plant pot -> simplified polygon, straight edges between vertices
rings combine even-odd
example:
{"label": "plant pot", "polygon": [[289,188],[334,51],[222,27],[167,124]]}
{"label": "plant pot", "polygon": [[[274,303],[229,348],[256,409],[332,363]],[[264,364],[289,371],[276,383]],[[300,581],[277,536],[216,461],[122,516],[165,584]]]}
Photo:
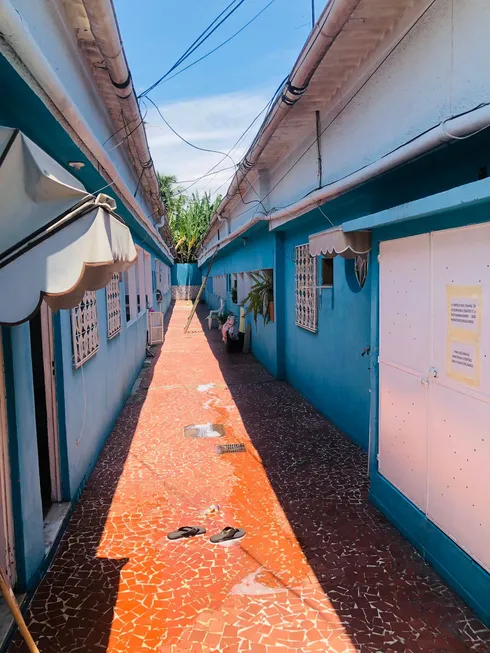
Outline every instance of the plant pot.
{"label": "plant pot", "polygon": [[228,333],[227,336],[225,346],[227,353],[239,353],[243,351],[244,339],[244,334],[239,332],[239,336],[238,340],[233,340],[229,338]]}
{"label": "plant pot", "polygon": [[268,308],[269,318],[270,322],[274,322],[274,302],[270,300]]}

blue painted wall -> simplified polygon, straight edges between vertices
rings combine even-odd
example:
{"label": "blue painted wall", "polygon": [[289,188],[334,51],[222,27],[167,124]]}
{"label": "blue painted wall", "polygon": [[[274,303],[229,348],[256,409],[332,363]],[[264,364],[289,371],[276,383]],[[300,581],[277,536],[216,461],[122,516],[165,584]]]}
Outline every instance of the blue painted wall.
{"label": "blue painted wall", "polygon": [[[369,362],[361,353],[370,343],[370,274],[363,289],[359,288],[354,276],[353,263],[340,257],[334,258],[334,288],[323,288],[318,291],[318,333],[312,333],[295,325],[295,246],[308,243],[309,234],[326,229],[325,220],[317,219],[284,233],[285,335],[285,371],[287,380],[305,396],[316,408],[363,448],[367,448],[369,427],[370,385]],[[321,283],[320,265],[322,260],[318,257],[318,284]]]}
{"label": "blue painted wall", "polygon": [[7,394],[7,408],[9,436],[9,453],[10,457],[15,538],[16,560],[19,588],[24,589],[31,583],[44,558],[43,520],[37,451],[37,441],[29,324],[27,323],[14,327],[2,327],[2,335],[5,363],[5,378]]}
{"label": "blue painted wall", "polygon": [[[107,340],[107,319],[105,290],[99,290],[97,296],[100,346],[96,354],[77,369],[73,368],[72,358],[73,354],[70,311],[60,311],[61,348],[63,365],[66,445],[67,449],[70,497],[74,498],[87,479],[95,464],[100,450],[120,411],[145,358],[147,321],[145,313],[130,326],[126,326],[123,311],[123,326],[121,332],[112,339]],[[124,302],[124,284],[121,284],[121,298]]]}
{"label": "blue painted wall", "polygon": [[[146,335],[146,314],[130,326],[125,326],[124,287],[122,283],[121,290],[123,325],[121,333],[108,342],[105,289],[97,292],[100,348],[94,357],[77,370],[73,369],[70,311],[62,311],[54,317],[56,382],[58,405],[62,491],[64,502],[77,497],[96,461],[97,456],[119,413],[145,357]],[[29,326],[25,324],[17,327],[2,329],[4,347],[15,537],[19,587],[23,589],[36,585],[45,563],[42,508],[40,491]],[[3,93],[0,109],[0,124],[18,128],[79,179],[89,191],[95,192],[102,188],[116,199],[118,212],[130,228],[135,241],[152,254],[152,270],[155,270],[155,255],[168,264],[166,256],[149,240],[146,230],[132,215],[103,178],[41,101],[0,54],[0,83]],[[68,161],[83,161],[85,165],[79,172],[69,168]],[[166,311],[171,301],[170,289],[163,298],[162,310]],[[155,294],[152,308],[157,309]]]}
{"label": "blue painted wall", "polygon": [[201,271],[196,263],[176,264],[171,268],[171,282],[173,286],[192,286],[201,285],[202,281]]}
{"label": "blue painted wall", "polygon": [[[223,256],[219,256],[215,259],[210,276],[206,285],[205,300],[209,307],[215,309],[220,306],[220,298],[213,294],[212,277],[218,275],[234,272],[246,272],[267,269],[274,269],[276,256],[276,235],[270,233],[263,227],[256,227],[253,233],[253,238],[241,239],[228,248]],[[277,328],[276,321],[265,324],[262,317],[258,316],[256,324],[253,319],[253,315],[248,315],[246,319],[251,326],[251,350],[260,362],[274,375],[278,375],[277,342],[276,332]],[[230,290],[227,289],[225,309],[239,317],[239,306],[233,303]],[[204,277],[208,266],[204,266],[202,272]],[[276,294],[276,279],[274,275],[275,294]]]}
{"label": "blue painted wall", "polygon": [[[318,333],[312,333],[295,325],[295,246],[307,243],[309,234],[325,229],[325,219],[316,212],[304,219],[299,226],[284,232],[268,232],[265,227],[248,236],[244,245],[242,239],[216,258],[212,268],[212,275],[269,268],[274,268],[274,286],[275,322],[265,326],[260,315],[255,326],[252,316],[247,316],[252,328],[252,352],[276,376],[286,379],[318,409],[362,447],[367,449],[369,425],[370,383],[369,360],[361,355],[370,342],[370,290],[369,279],[360,291],[353,276],[353,264],[338,257],[334,262],[334,288],[319,290]],[[213,308],[219,307],[219,298],[212,294],[212,285],[208,281],[205,300]],[[229,291],[226,300],[226,309],[234,311]]]}

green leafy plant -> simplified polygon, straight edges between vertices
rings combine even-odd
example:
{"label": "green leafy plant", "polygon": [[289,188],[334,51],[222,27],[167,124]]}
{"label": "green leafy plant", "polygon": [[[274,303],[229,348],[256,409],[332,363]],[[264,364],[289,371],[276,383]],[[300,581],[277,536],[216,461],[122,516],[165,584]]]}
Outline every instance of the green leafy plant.
{"label": "green leafy plant", "polygon": [[270,307],[273,300],[273,279],[272,272],[265,270],[260,272],[251,274],[253,285],[245,301],[248,306],[247,313],[253,313],[254,321],[257,322],[258,315],[262,315],[265,325],[271,320]]}
{"label": "green leafy plant", "polygon": [[222,327],[225,323],[230,315],[234,314],[230,312],[225,309],[222,313],[218,313],[216,317],[219,323],[220,327]]}
{"label": "green leafy plant", "polygon": [[191,197],[186,196],[178,187],[175,176],[158,174],[160,193],[166,207],[168,222],[174,245],[177,262],[182,263],[191,263],[197,261],[197,248],[201,239],[208,227],[212,216],[221,200],[219,195],[213,203],[208,192],[201,196],[197,193],[193,193]]}

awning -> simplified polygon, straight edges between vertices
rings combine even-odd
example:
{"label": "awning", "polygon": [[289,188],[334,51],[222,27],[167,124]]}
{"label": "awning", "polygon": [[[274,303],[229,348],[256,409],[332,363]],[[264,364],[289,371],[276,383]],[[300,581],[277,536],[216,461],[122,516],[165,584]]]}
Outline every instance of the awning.
{"label": "awning", "polygon": [[315,256],[322,255],[327,258],[332,258],[338,255],[347,259],[366,254],[371,250],[371,233],[367,231],[362,231],[349,233],[345,233],[340,226],[329,229],[309,236],[309,243],[310,255]]}
{"label": "awning", "polygon": [[126,270],[134,263],[137,255],[129,229],[114,212],[116,205],[113,199],[105,195],[91,196],[74,176],[69,173],[19,131],[0,127],[0,286],[0,324],[18,324],[30,318],[37,310],[43,298],[54,310],[74,307],[82,298],[85,290],[97,290],[106,286],[114,273]]}

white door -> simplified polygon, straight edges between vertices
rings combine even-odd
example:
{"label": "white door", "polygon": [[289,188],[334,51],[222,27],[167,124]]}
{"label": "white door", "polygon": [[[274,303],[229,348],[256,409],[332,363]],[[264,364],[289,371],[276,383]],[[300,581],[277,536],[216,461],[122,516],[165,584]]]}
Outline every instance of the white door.
{"label": "white door", "polygon": [[41,326],[44,374],[47,417],[47,423],[49,454],[49,460],[51,483],[51,497],[54,502],[61,502],[61,497],[60,458],[59,449],[58,420],[55,375],[54,336],[53,332],[52,311],[46,303],[42,302],[40,310],[41,312]]}
{"label": "white door", "polygon": [[490,475],[488,469],[490,458],[490,251],[490,224],[450,230],[382,243],[380,251],[380,423],[379,464],[380,472],[476,561],[490,572]]}
{"label": "white door", "polygon": [[428,280],[430,276],[430,235],[424,235],[380,243],[380,350],[379,354],[380,386],[380,414],[379,471],[384,476],[422,511],[426,511],[427,439],[426,409],[428,386],[427,376],[430,365],[430,292]]}
{"label": "white door", "polygon": [[10,468],[8,446],[8,433],[5,382],[4,375],[3,352],[0,329],[0,565],[6,572],[11,584],[14,585],[16,580],[15,551],[12,505]]}

